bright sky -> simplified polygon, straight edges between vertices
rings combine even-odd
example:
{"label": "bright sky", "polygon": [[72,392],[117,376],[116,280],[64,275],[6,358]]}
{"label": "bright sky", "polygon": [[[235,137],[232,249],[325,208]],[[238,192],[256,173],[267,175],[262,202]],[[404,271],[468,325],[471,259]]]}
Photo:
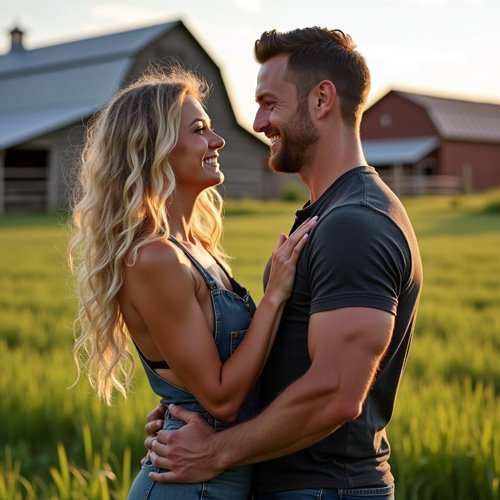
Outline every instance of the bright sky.
{"label": "bright sky", "polygon": [[372,74],[372,88],[369,103],[373,102],[391,88],[490,102],[500,103],[500,67],[498,56],[500,48],[500,0],[140,0],[0,0],[1,22],[0,53],[8,52],[10,45],[8,32],[16,23],[25,30],[25,48],[35,48],[169,21],[181,18],[221,69],[236,113],[242,125],[250,126],[255,112],[254,89],[258,67],[252,56],[253,43],[262,31],[274,28],[284,30],[315,25],[341,29],[351,35],[366,58]]}

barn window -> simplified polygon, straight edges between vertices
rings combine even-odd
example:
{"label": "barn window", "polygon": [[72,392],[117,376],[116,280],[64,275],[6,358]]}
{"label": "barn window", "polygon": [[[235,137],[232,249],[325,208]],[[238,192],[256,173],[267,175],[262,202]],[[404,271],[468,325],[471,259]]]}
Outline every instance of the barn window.
{"label": "barn window", "polygon": [[392,124],[392,116],[389,114],[385,113],[380,116],[379,121],[381,127],[386,128],[390,127]]}
{"label": "barn window", "polygon": [[4,179],[5,193],[5,212],[39,212],[46,210],[47,196],[48,158],[49,154],[47,150],[7,149],[5,155]]}

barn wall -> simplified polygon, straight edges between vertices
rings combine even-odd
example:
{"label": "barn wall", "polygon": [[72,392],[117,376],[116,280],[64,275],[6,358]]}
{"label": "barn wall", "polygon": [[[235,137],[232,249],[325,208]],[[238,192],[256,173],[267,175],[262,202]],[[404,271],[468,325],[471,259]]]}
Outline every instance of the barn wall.
{"label": "barn wall", "polygon": [[0,150],[0,214],[4,214],[5,212],[5,196],[4,175],[5,177],[4,170],[4,164],[5,152],[4,150]]}
{"label": "barn wall", "polygon": [[383,139],[432,136],[437,136],[438,134],[434,126],[423,109],[393,93],[390,93],[365,111],[361,126],[361,136],[363,140],[368,139]]}
{"label": "barn wall", "polygon": [[[207,108],[216,129],[226,140],[226,145],[221,154],[221,164],[226,179],[223,191],[226,197],[274,198],[279,196],[289,179],[271,172],[266,166],[269,150],[267,145],[237,123],[219,68],[183,24],[179,25],[134,56],[124,84],[134,79],[151,64],[165,64],[174,57],[206,78],[213,88]],[[13,148],[29,150],[37,149],[47,151],[43,179],[30,179],[19,188],[20,192],[31,183],[43,190],[35,195],[41,200],[37,210],[46,210],[50,211],[67,208],[72,189],[78,152],[81,147],[85,128],[80,121],[64,128],[41,136],[25,143],[13,145]],[[5,178],[1,151],[0,154],[0,213],[5,210]],[[76,93],[68,85],[65,91],[69,102],[77,101],[82,96],[78,93],[71,97],[71,92]],[[35,193],[22,209],[29,210],[34,207]],[[27,176],[29,168],[23,167]],[[47,86],[39,91],[47,91]]]}
{"label": "barn wall", "polygon": [[50,211],[64,209],[68,208],[75,174],[75,168],[78,152],[83,140],[84,127],[81,123],[77,123],[20,145],[16,148],[27,150],[34,149],[46,149],[48,152],[48,173],[46,183],[46,203],[45,210]]}
{"label": "barn wall", "polygon": [[500,145],[493,144],[471,143],[466,143],[454,141],[447,141],[442,144],[441,149],[440,174],[461,176],[469,188],[482,191],[500,186]]}
{"label": "barn wall", "polygon": [[[225,183],[224,192],[228,198],[250,197],[261,198],[265,195],[262,183],[262,164],[268,156],[268,147],[260,140],[237,124],[227,92],[218,67],[184,27],[180,26],[170,32],[138,55],[129,75],[129,79],[135,78],[152,63],[166,66],[175,58],[185,66],[194,70],[208,81],[212,88],[207,105],[207,111],[211,118],[215,129],[225,139],[226,144],[221,153],[221,164],[225,177]],[[276,191],[275,196],[279,194],[279,186]],[[280,186],[279,180],[275,185]]]}

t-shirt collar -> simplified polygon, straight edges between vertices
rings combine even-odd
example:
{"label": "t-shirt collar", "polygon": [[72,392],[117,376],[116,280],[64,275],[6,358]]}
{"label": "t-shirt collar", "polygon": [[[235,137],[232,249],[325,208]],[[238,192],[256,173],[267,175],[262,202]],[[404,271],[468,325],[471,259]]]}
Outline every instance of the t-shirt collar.
{"label": "t-shirt collar", "polygon": [[303,207],[296,211],[296,222],[294,226],[295,227],[300,224],[308,218],[314,215],[321,213],[323,206],[327,203],[329,204],[331,199],[332,193],[348,178],[362,171],[373,168],[364,165],[362,166],[354,167],[341,175],[328,187],[314,203],[307,201]]}

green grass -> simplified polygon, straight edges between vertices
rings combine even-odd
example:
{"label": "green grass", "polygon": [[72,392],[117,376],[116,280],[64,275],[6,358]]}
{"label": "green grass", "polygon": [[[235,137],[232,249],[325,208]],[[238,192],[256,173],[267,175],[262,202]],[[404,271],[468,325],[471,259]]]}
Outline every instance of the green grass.
{"label": "green grass", "polygon": [[[397,478],[397,500],[429,499],[450,500],[499,499],[500,475],[499,395],[500,387],[500,215],[497,209],[500,192],[480,196],[444,197],[404,200],[419,239],[424,263],[425,284],[410,359],[400,392],[395,414],[387,432],[393,447],[392,465]],[[12,215],[0,217],[0,390],[0,499],[33,498],[124,498],[143,452],[143,418],[156,403],[141,369],[137,369],[132,392],[127,402],[118,397],[110,409],[97,400],[85,381],[72,388],[76,375],[71,355],[76,304],[66,263],[67,228],[64,215]],[[298,204],[281,202],[259,203],[245,199],[227,203],[225,245],[231,256],[234,275],[259,299],[262,294],[261,271],[281,232],[287,232]]]}

